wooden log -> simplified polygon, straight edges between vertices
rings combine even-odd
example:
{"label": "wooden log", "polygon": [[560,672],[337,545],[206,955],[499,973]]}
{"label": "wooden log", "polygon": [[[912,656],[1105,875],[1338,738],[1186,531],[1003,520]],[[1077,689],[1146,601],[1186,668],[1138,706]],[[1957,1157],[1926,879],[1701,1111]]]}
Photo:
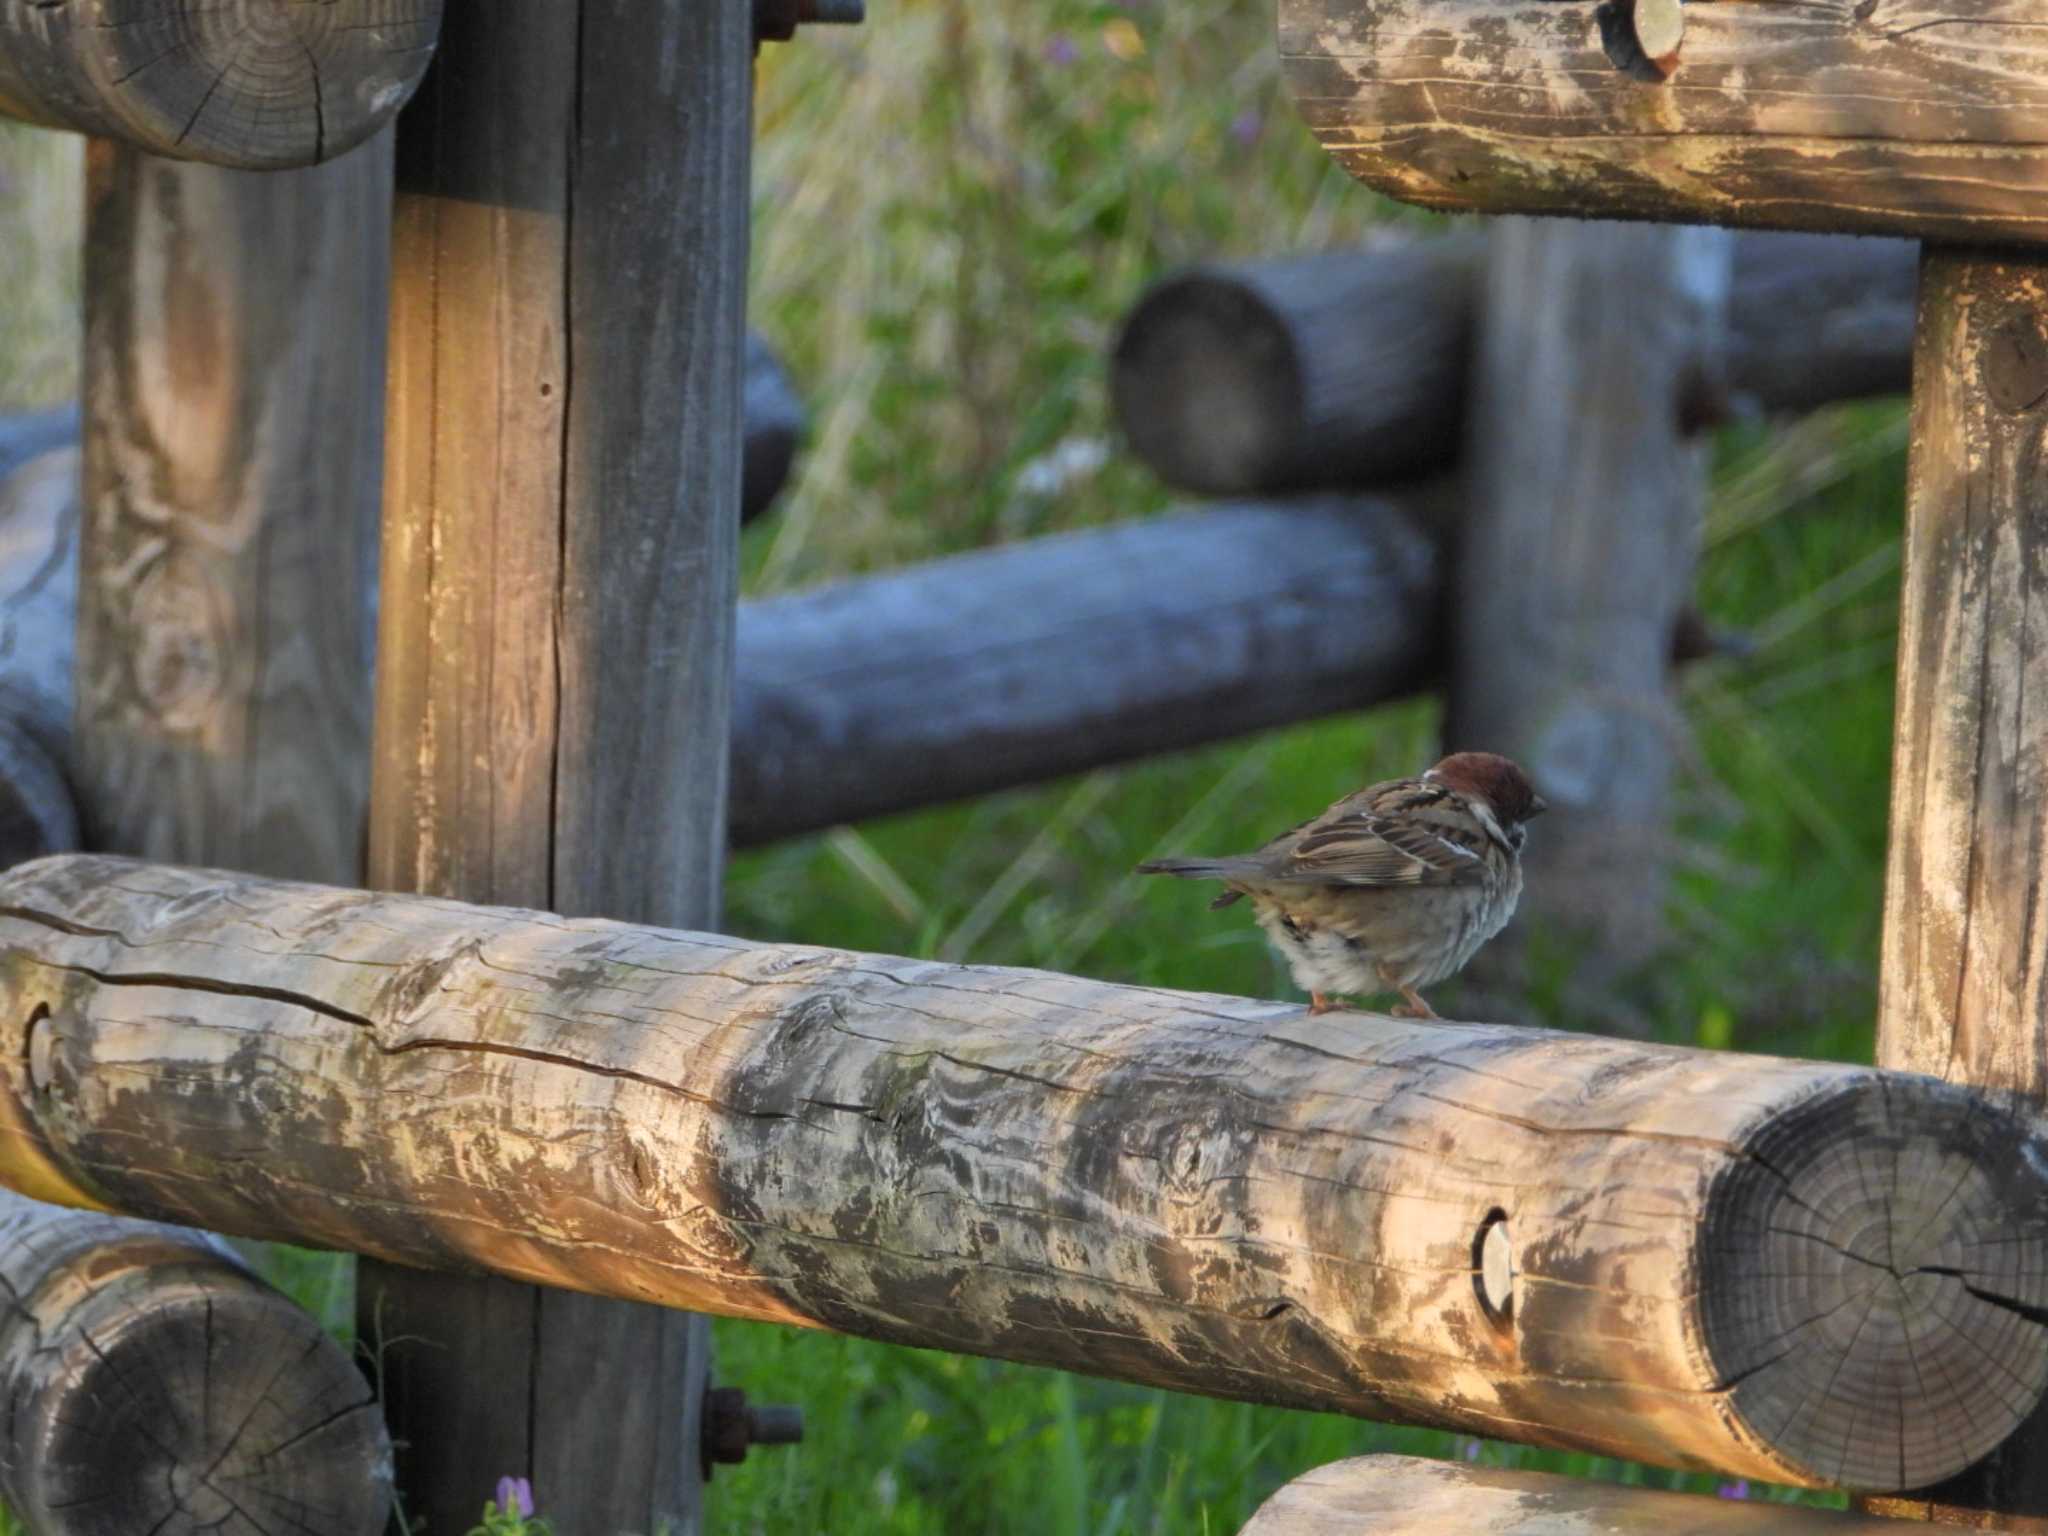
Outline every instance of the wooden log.
{"label": "wooden log", "polygon": [[[2048,744],[2037,715],[2048,681],[2048,619],[2032,600],[2048,591],[2040,517],[2048,452],[2048,264],[2000,255],[1931,249],[1924,258],[1909,461],[1896,724],[1877,1045],[1878,1061],[2007,1094],[2036,1114],[2048,1100],[2048,982],[2037,909],[2048,842]],[[1980,1467],[1899,1510],[2002,1529],[2038,1529],[2048,1518],[2048,1415],[2037,1415],[2021,1435]]]}
{"label": "wooden log", "polygon": [[1998,1444],[2048,1385],[2048,1150],[2033,1123],[1932,1078],[1501,1026],[1421,1023],[1021,971],[849,954],[68,854],[0,875],[0,1016],[19,1021],[20,1047],[0,1055],[0,1181],[42,1197],[615,1295],[1073,1369],[1183,1390],[1389,1418],[1777,1481],[1890,1489],[1961,1469]]}
{"label": "wooden log", "polygon": [[0,867],[80,847],[79,818],[68,767],[76,616],[80,459],[76,447],[57,447],[0,476]]}
{"label": "wooden log", "polygon": [[392,119],[414,90],[433,54],[442,0],[237,0],[233,5],[206,0],[0,0],[0,115],[114,139],[155,154],[237,168],[272,169],[315,165],[354,149]]}
{"label": "wooden log", "polygon": [[783,364],[769,344],[755,331],[746,334],[742,406],[743,433],[741,519],[745,525],[766,512],[785,486],[808,426],[805,408]]}
{"label": "wooden log", "polygon": [[1468,485],[1451,606],[1455,629],[1444,733],[1447,750],[1497,750],[1523,763],[1552,808],[1523,859],[1530,897],[1522,910],[1549,928],[1589,940],[1573,971],[1581,1007],[1659,952],[1671,830],[1670,785],[1682,721],[1669,681],[1668,640],[1690,591],[1706,488],[1706,462],[1683,431],[1681,403],[1714,346],[1729,278],[1729,239],[1721,232],[1519,220],[1493,226],[1467,430]]}
{"label": "wooden log", "polygon": [[374,573],[391,177],[388,137],[312,171],[262,175],[168,161],[101,140],[88,149],[83,542],[80,549],[75,761],[89,847],[350,883],[360,879],[368,773],[370,631],[366,595]]}
{"label": "wooden log", "polygon": [[1384,701],[1426,687],[1437,667],[1438,548],[1403,507],[1385,500],[1236,506],[1030,541],[740,607],[730,825],[735,845],[756,844],[844,822],[987,792]]}
{"label": "wooden log", "polygon": [[1896,1523],[1836,1511],[1756,1501],[1664,1492],[1543,1473],[1474,1466],[1389,1455],[1371,1455],[1338,1462],[1301,1475],[1270,1496],[1238,1536],[1558,1536],[1565,1532],[1599,1532],[1603,1536],[1899,1536]]}
{"label": "wooden log", "polygon": [[[709,927],[720,905],[741,473],[741,409],[753,25],[744,0],[625,12],[593,0],[504,0],[450,11],[439,64],[401,130],[370,881],[373,885]],[[700,1528],[699,1421],[709,1356],[704,1322],[646,1306],[366,1264],[358,1271],[359,1316],[389,1330],[384,1374],[405,1506],[436,1530],[465,1528],[495,1478],[515,1467],[530,1474],[560,1536]]]}
{"label": "wooden log", "polygon": [[2028,0],[1820,0],[1801,6],[1711,4],[1662,8],[1684,28],[1668,71],[1634,69],[1621,0],[1281,0],[1278,43],[1286,81],[1310,129],[1348,172],[1391,196],[1430,207],[2033,243],[2048,237],[2048,139],[2039,128],[2048,105],[2048,47]]}
{"label": "wooden log", "polygon": [[[1196,267],[1155,284],[1126,319],[1111,361],[1111,401],[1130,446],[1171,486],[1203,494],[1244,495],[1296,490],[1351,490],[1452,469],[1463,443],[1480,241],[1454,236],[1392,250],[1364,248],[1272,261]],[[1724,362],[1726,389],[1744,409],[1802,412],[1838,400],[1904,392],[1908,387],[1917,252],[1910,242],[1749,233],[1736,241]]]}
{"label": "wooden log", "polygon": [[391,1449],[373,1393],[351,1358],[302,1310],[249,1273],[227,1244],[192,1230],[50,1207],[12,1194],[0,1194],[0,1499],[38,1536],[195,1536],[216,1532],[296,1532],[311,1536],[379,1536],[391,1505]]}

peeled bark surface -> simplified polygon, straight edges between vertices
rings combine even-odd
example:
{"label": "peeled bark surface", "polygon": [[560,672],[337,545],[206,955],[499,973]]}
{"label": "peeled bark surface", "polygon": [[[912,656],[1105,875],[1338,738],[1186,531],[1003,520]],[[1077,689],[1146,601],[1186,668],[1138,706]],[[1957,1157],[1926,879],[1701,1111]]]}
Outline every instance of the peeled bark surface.
{"label": "peeled bark surface", "polygon": [[[1451,469],[1464,442],[1472,333],[1481,282],[1479,240],[1458,235],[1390,249],[1379,247],[1188,269],[1153,284],[1126,321],[1111,361],[1112,402],[1132,449],[1169,485],[1201,494],[1252,495],[1291,490],[1352,490]],[[1905,391],[1909,383],[1917,252],[1910,242],[1748,232],[1736,240],[1723,359],[1729,404],[1769,412],[1809,410],[1837,401]]]}
{"label": "peeled bark surface", "polygon": [[[2048,860],[2048,738],[2040,713],[2048,692],[2048,574],[2041,518],[2048,505],[2048,264],[1985,252],[1929,250],[1923,265],[1907,497],[1897,711],[1877,1044],[1878,1062],[2006,1094],[2036,1114],[2048,1100],[2048,977],[2039,907]],[[2048,1414],[2038,1414],[2008,1448],[1901,1512],[1986,1521],[1991,1529],[2048,1529]]]}
{"label": "peeled bark surface", "polygon": [[1241,1530],[1238,1536],[1569,1536],[1596,1532],[1603,1536],[1899,1536],[1900,1527],[1890,1521],[1825,1510],[1754,1501],[1665,1492],[1541,1473],[1472,1466],[1388,1455],[1373,1455],[1342,1461],[1306,1473],[1276,1491]]}
{"label": "peeled bark surface", "polygon": [[33,1195],[457,1269],[1073,1369],[1184,1390],[1388,1418],[1780,1481],[1890,1489],[1959,1470],[1998,1444],[2048,1385],[2048,1153],[2032,1129],[1969,1091],[1920,1077],[1497,1026],[1410,1022],[1030,973],[791,947],[69,855],[0,876],[0,1015],[20,1022],[21,1048],[0,1057],[0,1179]]}
{"label": "peeled bark surface", "polygon": [[433,57],[441,0],[80,0],[0,0],[0,114],[122,141],[153,154],[245,169],[303,168],[340,155],[368,139],[398,112]]}
{"label": "peeled bark surface", "polygon": [[1281,0],[1278,49],[1289,86],[1309,128],[1348,172],[1393,197],[1445,209],[1703,223],[2005,243],[2048,239],[2048,38],[2033,0],[1814,0],[1798,5],[1724,3],[1658,7],[1683,35],[1665,70],[1630,68],[1619,36],[1637,5],[1521,0]]}
{"label": "peeled bark surface", "polygon": [[373,1394],[352,1359],[306,1313],[249,1273],[224,1242],[190,1230],[53,1207],[0,1193],[0,1499],[38,1536],[380,1536],[391,1510],[391,1449]]}
{"label": "peeled bark surface", "polygon": [[1239,505],[1036,540],[740,605],[732,763],[732,842],[743,847],[867,817],[964,798],[1385,701],[1426,687],[1438,665],[1439,548],[1400,502],[1326,497],[1314,501]]}

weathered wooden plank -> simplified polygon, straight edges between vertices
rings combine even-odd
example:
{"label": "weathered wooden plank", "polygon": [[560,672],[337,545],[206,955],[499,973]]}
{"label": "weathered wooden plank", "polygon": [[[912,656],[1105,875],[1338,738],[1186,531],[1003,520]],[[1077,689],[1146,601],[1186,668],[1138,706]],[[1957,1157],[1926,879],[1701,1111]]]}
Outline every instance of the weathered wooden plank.
{"label": "weathered wooden plank", "polygon": [[[650,11],[600,0],[507,0],[450,11],[439,63],[401,129],[371,884],[649,920],[711,925],[719,910],[741,463],[740,414],[752,29],[742,0]],[[529,1469],[561,1536],[699,1526],[696,1420],[706,1368],[703,1325],[679,1315],[494,1281],[450,1280],[367,1263],[359,1271],[359,1315],[405,1340],[386,1353],[386,1384],[406,1506],[436,1529],[464,1529],[480,1497],[507,1468]]]}
{"label": "weathered wooden plank", "polygon": [[[1391,1418],[1776,1480],[1890,1489],[1962,1468],[1997,1444],[2048,1384],[2048,1154],[2031,1123],[1931,1078],[1497,1026],[1420,1023],[1013,971],[800,948],[69,855],[0,875],[0,1016],[25,1021],[23,1049],[0,1055],[0,1181],[53,1198],[555,1285],[1075,1369],[1186,1390]],[[1489,1290],[1479,1256],[1505,1248],[1507,1293]]]}
{"label": "weathered wooden plank", "polygon": [[1663,1492],[1541,1473],[1471,1466],[1384,1454],[1344,1460],[1303,1474],[1273,1493],[1241,1530],[1239,1536],[1531,1536],[1560,1536],[1596,1532],[1603,1536],[1899,1536],[1894,1522],[1808,1507]]}
{"label": "weathered wooden plank", "polygon": [[[2048,564],[2043,557],[2043,514],[2048,511],[2048,265],[1985,253],[1929,251],[1923,265],[1908,483],[1897,713],[1878,1029],[1878,1062],[2009,1093],[2036,1110],[2048,1097],[2048,927],[2038,920],[2048,840],[2048,739],[2039,712],[2048,694]],[[2048,1515],[2048,1415],[1983,1466],[1930,1495],[1934,1504],[2041,1520]]]}
{"label": "weathered wooden plank", "polygon": [[1524,858],[1530,912],[1549,928],[1588,940],[1574,973],[1586,996],[1603,992],[1659,951],[1671,833],[1670,787],[1681,719],[1669,680],[1669,637],[1690,590],[1707,485],[1702,446],[1685,430],[1685,398],[1703,376],[1716,377],[1732,244],[1722,231],[1515,220],[1494,224],[1483,283],[1466,440],[1468,498],[1459,538],[1444,736],[1446,750],[1499,750],[1525,765],[1552,808]]}
{"label": "weathered wooden plank", "polygon": [[2048,239],[2048,44],[2031,0],[1818,0],[1796,5],[1713,3],[1672,7],[1684,31],[1669,78],[1618,67],[1603,36],[1626,32],[1628,7],[1574,0],[1280,0],[1279,43],[1284,74],[1311,130],[1347,171],[1392,196],[1438,208],[1715,223],[2000,242]]}
{"label": "weathered wooden plank", "polygon": [[79,819],[67,766],[71,735],[72,670],[75,656],[80,457],[75,447],[55,447],[0,476],[0,866],[80,847]]}
{"label": "weathered wooden plank", "polygon": [[391,1505],[391,1447],[372,1391],[350,1356],[310,1316],[251,1274],[225,1243],[191,1230],[51,1207],[11,1194],[0,1194],[0,1499],[39,1536],[194,1536],[225,1531],[244,1536],[379,1536]]}
{"label": "weathered wooden plank", "polygon": [[1395,501],[1327,498],[1320,501],[1239,505],[1032,541],[740,605],[732,762],[732,841],[757,844],[851,820],[967,797],[1380,702],[1424,688],[1437,673],[1440,558],[1435,540]]}
{"label": "weathered wooden plank", "polygon": [[442,0],[240,0],[232,5],[206,0],[0,0],[0,115],[120,140],[156,154],[249,170],[303,167],[335,158],[361,144],[392,119],[416,87],[433,53]]}
{"label": "weathered wooden plank", "polygon": [[[1368,247],[1293,258],[1191,268],[1154,284],[1125,322],[1110,363],[1112,404],[1130,446],[1169,484],[1201,494],[1242,495],[1291,490],[1351,490],[1451,469],[1463,445],[1473,317],[1478,303],[1478,239],[1454,236],[1391,250]],[[1802,412],[1835,401],[1907,390],[1918,252],[1911,243],[1751,232],[1737,239],[1722,358],[1726,393],[1737,408]]]}
{"label": "weathered wooden plank", "polygon": [[101,140],[88,149],[83,527],[79,574],[75,765],[90,846],[156,857],[354,883],[361,869],[370,704],[366,590],[374,574],[391,171],[388,137],[312,171],[262,174],[168,161]]}

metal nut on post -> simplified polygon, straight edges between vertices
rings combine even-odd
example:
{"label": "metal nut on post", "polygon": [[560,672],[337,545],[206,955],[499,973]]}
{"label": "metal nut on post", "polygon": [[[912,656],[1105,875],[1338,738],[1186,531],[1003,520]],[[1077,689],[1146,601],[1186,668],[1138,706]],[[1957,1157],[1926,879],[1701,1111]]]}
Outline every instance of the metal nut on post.
{"label": "metal nut on post", "polygon": [[800,24],[855,25],[865,20],[864,0],[754,0],[754,27],[756,43],[767,41],[790,41]]}
{"label": "metal nut on post", "polygon": [[703,1475],[710,1479],[715,1465],[743,1463],[751,1446],[797,1444],[804,1439],[803,1409],[793,1404],[751,1404],[743,1388],[715,1387],[706,1390],[703,1408],[701,1436]]}

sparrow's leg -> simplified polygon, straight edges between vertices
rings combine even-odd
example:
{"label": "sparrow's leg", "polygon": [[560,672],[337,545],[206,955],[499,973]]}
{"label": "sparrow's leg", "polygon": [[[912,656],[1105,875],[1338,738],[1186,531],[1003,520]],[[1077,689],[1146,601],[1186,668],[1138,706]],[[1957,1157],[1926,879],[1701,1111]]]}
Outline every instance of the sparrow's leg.
{"label": "sparrow's leg", "polygon": [[1436,1020],[1441,1017],[1412,986],[1402,985],[1397,988],[1405,1001],[1392,1010],[1394,1016],[1426,1020]]}
{"label": "sparrow's leg", "polygon": [[1341,1009],[1341,1003],[1333,1001],[1323,992],[1312,990],[1308,1012],[1313,1015],[1321,1014]]}

